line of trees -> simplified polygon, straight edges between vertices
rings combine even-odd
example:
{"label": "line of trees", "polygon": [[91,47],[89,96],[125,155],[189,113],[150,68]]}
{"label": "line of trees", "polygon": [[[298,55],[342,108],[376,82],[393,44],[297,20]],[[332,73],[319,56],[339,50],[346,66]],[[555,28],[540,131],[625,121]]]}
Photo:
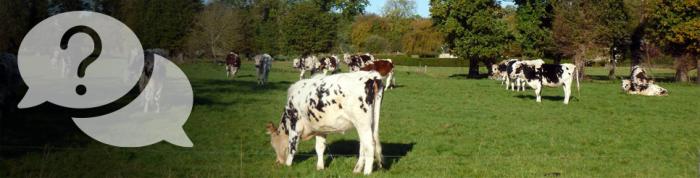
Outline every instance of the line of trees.
{"label": "line of trees", "polygon": [[[614,80],[617,63],[629,56],[631,65],[638,65],[662,53],[675,58],[676,80],[684,82],[689,80],[688,72],[700,64],[698,56],[700,52],[700,0],[592,0],[513,0],[516,6],[502,8],[496,0],[431,0],[432,20],[445,35],[446,44],[456,54],[470,61],[469,77],[479,76],[478,68],[480,63],[488,65],[498,59],[508,57],[521,57],[526,59],[539,58],[550,58],[558,62],[565,58],[570,59],[579,67],[581,76],[585,75],[585,64],[591,59],[604,55],[611,59],[609,77]],[[700,84],[700,78],[696,81]]]}
{"label": "line of trees", "polygon": [[442,35],[432,24],[432,20],[415,15],[415,0],[390,0],[386,2],[381,14],[365,14],[364,10],[369,0],[176,0],[3,0],[0,9],[0,17],[6,25],[0,27],[0,51],[16,51],[24,34],[38,22],[52,15],[67,11],[82,10],[91,10],[112,16],[122,21],[137,34],[145,48],[161,48],[170,51],[170,55],[187,56],[191,58],[206,57],[219,58],[231,50],[250,56],[259,53],[269,53],[280,57],[319,53],[363,52],[384,53],[397,52],[422,55],[436,55],[444,43]]}

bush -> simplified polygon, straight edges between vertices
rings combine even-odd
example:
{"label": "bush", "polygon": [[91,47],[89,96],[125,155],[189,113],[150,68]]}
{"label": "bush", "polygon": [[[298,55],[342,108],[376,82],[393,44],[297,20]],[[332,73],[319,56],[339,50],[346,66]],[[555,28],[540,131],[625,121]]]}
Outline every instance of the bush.
{"label": "bush", "polygon": [[468,61],[458,58],[451,59],[445,58],[412,58],[408,56],[404,55],[389,55],[391,56],[383,55],[377,55],[376,58],[381,59],[391,59],[395,65],[408,66],[424,66],[426,65],[432,67],[460,67],[467,66]]}

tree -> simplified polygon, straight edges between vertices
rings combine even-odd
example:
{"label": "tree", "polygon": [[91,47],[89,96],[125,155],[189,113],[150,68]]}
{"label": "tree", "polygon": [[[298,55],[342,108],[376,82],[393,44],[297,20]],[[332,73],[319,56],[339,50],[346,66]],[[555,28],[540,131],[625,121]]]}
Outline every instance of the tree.
{"label": "tree", "polygon": [[285,43],[290,53],[299,54],[323,53],[332,51],[335,46],[335,38],[337,33],[336,24],[337,17],[333,14],[322,11],[315,3],[307,2],[303,2],[293,5],[291,8],[284,16],[283,21],[284,26],[283,33],[285,37]]}
{"label": "tree", "polygon": [[413,17],[416,13],[416,4],[414,0],[388,0],[383,7],[382,11],[382,15],[386,17],[399,18],[408,18]]}
{"label": "tree", "polygon": [[558,53],[562,56],[567,57],[571,57],[578,70],[579,76],[585,76],[585,60],[586,56],[595,53],[595,49],[600,48],[596,41],[597,37],[597,33],[593,29],[597,28],[598,23],[595,9],[595,3],[585,0],[560,0],[555,5],[555,17],[553,23],[553,29],[554,41]]}
{"label": "tree", "polygon": [[123,22],[133,30],[139,38],[144,48],[161,48],[169,50],[177,51],[183,48],[185,41],[184,37],[189,33],[193,25],[196,14],[200,9],[202,5],[199,0],[167,0],[153,1],[131,0],[123,0],[120,5],[119,11],[115,13],[117,18]]}
{"label": "tree", "polygon": [[402,36],[407,33],[410,29],[411,21],[414,16],[416,16],[416,6],[414,0],[388,0],[383,7],[382,11],[383,17],[387,19],[389,30],[383,35],[390,43],[389,50],[393,52],[395,51],[399,51],[403,49],[402,42]]}
{"label": "tree", "polygon": [[616,79],[615,74],[616,66],[618,61],[623,59],[620,57],[623,55],[630,43],[629,40],[631,34],[628,25],[630,19],[623,0],[603,0],[598,3],[599,19],[599,25],[597,25],[597,35],[600,43],[608,49],[611,61],[611,67],[609,71],[608,77],[612,80]]}
{"label": "tree", "polygon": [[443,43],[443,37],[441,33],[433,25],[431,20],[425,19],[416,19],[411,22],[410,30],[407,33],[403,35],[402,41],[403,51],[409,54],[417,54],[421,55],[434,54],[442,47]]}
{"label": "tree", "polygon": [[[655,11],[650,18],[650,31],[652,36],[666,52],[673,55],[676,59],[676,81],[687,82],[689,79],[687,74],[691,64],[691,59],[695,59],[695,65],[700,64],[700,59],[697,57],[700,52],[700,0],[687,0],[683,1],[667,0],[662,0],[654,6]],[[700,76],[697,82],[700,85]]]}
{"label": "tree", "polygon": [[497,58],[506,47],[512,37],[507,32],[507,25],[499,12],[500,6],[493,0],[431,0],[431,12],[434,22],[446,36],[445,42],[450,49],[459,56],[470,60],[469,72],[468,77],[473,78],[478,77],[479,73],[479,62],[491,62]]}
{"label": "tree", "polygon": [[518,6],[516,12],[516,31],[515,38],[521,49],[524,57],[533,58],[540,58],[544,57],[545,53],[551,53],[553,46],[552,32],[553,8],[552,3],[548,0],[516,0],[515,2]]}
{"label": "tree", "polygon": [[187,35],[187,45],[192,51],[207,49],[212,57],[217,58],[219,54],[225,53],[230,50],[234,50],[237,43],[240,43],[242,37],[240,35],[239,30],[243,21],[237,12],[227,4],[219,2],[215,2],[206,6],[202,12],[197,15],[192,32]]}

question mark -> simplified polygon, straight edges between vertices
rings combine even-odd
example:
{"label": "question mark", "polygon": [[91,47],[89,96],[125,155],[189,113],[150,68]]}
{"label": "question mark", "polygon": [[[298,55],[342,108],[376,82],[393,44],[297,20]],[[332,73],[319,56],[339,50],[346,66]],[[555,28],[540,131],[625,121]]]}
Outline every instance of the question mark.
{"label": "question mark", "polygon": [[[82,60],[79,64],[77,74],[79,78],[84,78],[86,68],[100,56],[102,48],[102,44],[101,39],[98,34],[95,30],[89,27],[80,25],[81,26],[76,26],[69,29],[62,37],[60,43],[60,49],[66,50],[68,46],[68,41],[71,37],[77,33],[84,33],[89,35],[92,39],[94,44],[92,53]],[[86,88],[83,84],[79,84],[76,88],[76,93],[79,95],[84,95],[86,92]]]}

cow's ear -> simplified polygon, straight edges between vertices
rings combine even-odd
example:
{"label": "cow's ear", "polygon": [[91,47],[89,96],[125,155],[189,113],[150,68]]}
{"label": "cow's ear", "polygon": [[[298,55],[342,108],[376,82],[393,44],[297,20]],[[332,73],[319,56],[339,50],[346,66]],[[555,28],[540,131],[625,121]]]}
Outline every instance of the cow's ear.
{"label": "cow's ear", "polygon": [[277,129],[276,128],[272,122],[268,122],[266,125],[266,128],[267,132],[265,133],[269,134],[276,133]]}

